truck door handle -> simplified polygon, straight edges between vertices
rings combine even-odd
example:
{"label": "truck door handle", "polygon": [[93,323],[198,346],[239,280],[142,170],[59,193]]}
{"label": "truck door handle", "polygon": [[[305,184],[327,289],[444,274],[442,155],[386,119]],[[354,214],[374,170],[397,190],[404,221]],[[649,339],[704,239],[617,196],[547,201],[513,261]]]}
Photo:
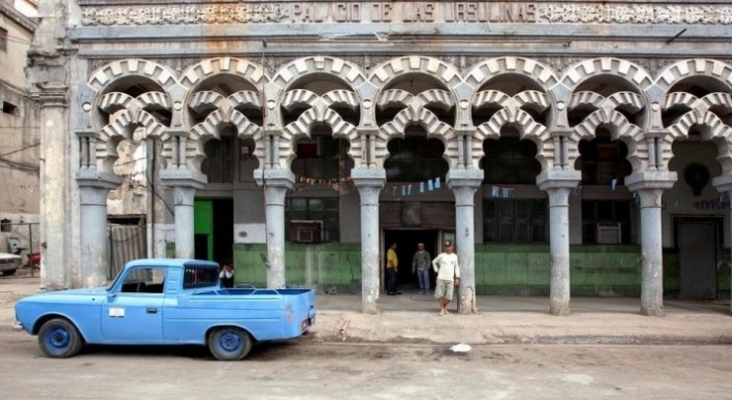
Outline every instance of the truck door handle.
{"label": "truck door handle", "polygon": [[158,310],[157,308],[152,308],[150,307],[146,309],[146,312],[149,314],[156,314]]}

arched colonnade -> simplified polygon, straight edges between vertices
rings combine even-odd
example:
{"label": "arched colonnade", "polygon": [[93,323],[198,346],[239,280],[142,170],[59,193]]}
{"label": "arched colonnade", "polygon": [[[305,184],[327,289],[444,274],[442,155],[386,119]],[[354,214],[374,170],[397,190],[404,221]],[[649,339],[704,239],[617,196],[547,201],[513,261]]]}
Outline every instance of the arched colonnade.
{"label": "arched colonnade", "polygon": [[[455,196],[457,245],[464,272],[460,290],[462,310],[474,310],[474,196],[484,177],[480,164],[485,139],[498,139],[504,126],[517,129],[521,138],[534,142],[542,171],[535,182],[549,197],[551,269],[550,312],[558,316],[569,313],[569,272],[568,197],[582,178],[575,166],[580,141],[592,139],[598,127],[609,129],[612,139],[624,142],[633,171],[625,180],[626,186],[640,197],[642,262],[641,314],[662,315],[663,291],[662,279],[661,196],[677,179],[676,173],[668,169],[673,141],[686,139],[692,129],[700,131],[702,138],[717,144],[722,172],[713,182],[719,192],[732,192],[731,128],[728,116],[732,110],[732,65],[709,59],[681,60],[653,76],[631,61],[613,58],[587,59],[558,72],[531,58],[503,57],[488,59],[463,70],[438,59],[422,56],[398,56],[367,70],[338,57],[315,56],[296,59],[270,75],[262,66],[244,59],[226,57],[205,59],[179,73],[158,63],[142,59],[117,60],[94,71],[78,95],[82,117],[75,132],[82,146],[77,181],[81,191],[82,247],[81,272],[90,286],[106,282],[106,270],[99,270],[108,254],[103,233],[107,218],[106,197],[122,181],[114,172],[118,144],[137,134],[160,141],[165,164],[159,176],[174,196],[176,257],[193,257],[193,201],[196,190],[204,186],[207,178],[201,171],[206,141],[219,138],[224,126],[233,127],[238,138],[252,141],[259,166],[254,172],[257,183],[265,188],[268,279],[269,287],[284,287],[284,204],[287,191],[293,187],[295,178],[290,169],[297,140],[309,137],[314,124],[328,125],[334,138],[346,139],[354,166],[350,175],[361,196],[362,282],[363,312],[376,312],[379,293],[379,194],[386,181],[384,162],[388,157],[387,142],[403,137],[408,126],[420,125],[429,137],[442,141],[449,170],[445,180]],[[706,87],[702,94],[684,91],[691,84]],[[395,110],[387,122],[378,115],[387,109]],[[414,90],[404,82],[422,82]]]}

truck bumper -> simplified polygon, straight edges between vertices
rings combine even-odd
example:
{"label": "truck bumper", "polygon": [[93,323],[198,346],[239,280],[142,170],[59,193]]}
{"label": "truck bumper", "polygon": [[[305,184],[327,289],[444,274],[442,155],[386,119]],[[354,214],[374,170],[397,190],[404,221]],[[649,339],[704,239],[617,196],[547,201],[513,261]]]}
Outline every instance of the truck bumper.
{"label": "truck bumper", "polygon": [[21,322],[19,321],[15,321],[12,326],[12,330],[15,331],[20,331],[24,330],[24,328]]}

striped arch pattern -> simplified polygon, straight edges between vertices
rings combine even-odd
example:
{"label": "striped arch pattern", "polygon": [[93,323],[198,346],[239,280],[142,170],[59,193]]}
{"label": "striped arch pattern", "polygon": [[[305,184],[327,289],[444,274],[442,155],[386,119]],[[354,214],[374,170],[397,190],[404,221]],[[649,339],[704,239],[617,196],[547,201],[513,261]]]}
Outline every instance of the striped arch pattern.
{"label": "striped arch pattern", "polygon": [[282,168],[289,168],[292,161],[296,158],[295,147],[297,141],[301,138],[311,137],[311,130],[314,124],[322,123],[330,127],[334,138],[347,140],[350,144],[348,154],[354,161],[358,167],[362,157],[361,145],[356,128],[353,124],[346,121],[331,107],[340,106],[355,110],[359,107],[358,99],[355,93],[347,90],[333,90],[319,97],[316,93],[303,89],[298,89],[287,92],[282,103],[282,107],[289,111],[299,106],[305,105],[310,107],[293,122],[284,127],[282,134],[278,139],[279,162]]}
{"label": "striped arch pattern", "polygon": [[[669,95],[664,103],[664,110],[681,105],[689,110],[669,125],[667,138],[669,142],[677,138],[688,138],[689,130],[695,125],[700,125],[707,128],[701,130],[701,136],[703,140],[710,140],[718,146],[718,160],[722,166],[723,174],[732,174],[732,156],[730,152],[732,141],[732,128],[723,121],[720,115],[726,115],[732,112],[732,94],[726,93],[712,93],[700,98],[694,96],[688,93],[676,92]],[[670,149],[672,142],[664,147],[668,150],[668,154],[664,154],[664,163],[668,162],[672,156]]]}
{"label": "striped arch pattern", "polygon": [[393,120],[382,125],[376,138],[375,149],[375,157],[377,165],[382,168],[388,155],[387,144],[391,139],[404,137],[406,128],[410,125],[421,125],[427,132],[427,138],[439,138],[445,145],[444,157],[450,167],[456,166],[458,149],[457,138],[452,127],[441,121],[426,106],[435,105],[446,110],[453,108],[452,98],[449,93],[443,90],[434,89],[423,92],[416,96],[406,95],[402,90],[391,90],[383,92],[377,99],[377,104],[383,107],[400,104],[406,108],[398,112]]}
{"label": "striped arch pattern", "polygon": [[[198,168],[202,155],[197,141],[215,137],[216,126],[226,122],[237,126],[238,134],[255,140],[257,157],[262,161],[263,145],[262,127],[251,125],[232,104],[258,104],[275,123],[267,126],[267,132],[283,132],[279,144],[279,164],[284,167],[293,154],[289,140],[299,135],[308,135],[311,123],[328,123],[336,135],[347,138],[351,144],[349,154],[359,168],[362,156],[356,127],[342,120],[335,110],[339,107],[355,107],[360,110],[362,128],[372,129],[376,109],[398,105],[403,108],[395,119],[381,127],[377,142],[377,165],[383,165],[387,142],[395,135],[401,135],[408,124],[421,123],[433,136],[440,136],[447,144],[445,156],[455,166],[457,158],[454,130],[472,130],[470,162],[476,165],[482,153],[482,141],[491,137],[502,124],[515,124],[538,145],[543,168],[552,168],[554,150],[550,132],[566,129],[566,112],[581,105],[590,105],[596,110],[572,131],[570,142],[577,144],[598,126],[604,124],[612,125],[617,139],[626,141],[629,147],[629,158],[636,172],[649,164],[644,131],[666,131],[661,157],[666,166],[671,157],[671,142],[687,135],[689,126],[706,125],[704,139],[712,140],[720,146],[720,162],[730,164],[728,121],[718,118],[717,110],[729,107],[729,95],[732,91],[732,66],[720,61],[708,59],[682,60],[667,67],[655,77],[633,62],[609,57],[584,60],[564,70],[561,74],[538,61],[527,58],[510,56],[487,59],[462,72],[451,64],[426,56],[398,56],[375,67],[367,74],[355,64],[332,56],[309,56],[287,63],[270,77],[261,66],[247,60],[228,57],[206,59],[180,72],[150,60],[132,59],[114,61],[93,72],[87,83],[91,105],[89,121],[103,121],[109,111],[117,112],[114,121],[98,129],[96,161],[109,172],[117,156],[114,146],[121,140],[129,139],[137,127],[145,128],[145,134],[162,138],[164,158],[169,161],[172,150],[170,131],[190,132],[186,140],[190,168]],[[204,80],[223,73],[244,80],[253,87],[238,98],[217,99],[196,90]],[[522,75],[542,89],[523,92],[509,99],[496,93],[488,94],[480,89],[488,82],[502,79],[502,75]],[[313,74],[333,77],[351,88],[316,97],[291,89],[302,78]],[[625,79],[630,92],[620,92],[606,98],[597,93],[577,92],[577,88],[589,79],[602,76]],[[687,93],[670,92],[680,81],[701,76],[719,82],[726,90],[698,99]],[[108,93],[115,83],[130,76],[143,78],[163,88],[160,93],[147,93],[135,99],[126,98],[122,93]],[[423,74],[443,87],[414,95],[400,90],[383,90],[405,74]],[[502,103],[501,110],[485,126],[475,127],[461,118],[487,102]],[[312,96],[299,99],[311,107],[299,120],[285,127],[281,122],[281,111],[294,101],[294,96]],[[195,127],[185,126],[190,105],[204,102],[214,109],[203,122]],[[667,127],[658,127],[659,114],[673,106],[688,108],[687,113]],[[150,107],[164,107],[173,115],[172,127],[163,127],[149,114]],[[432,107],[455,111],[456,127],[451,127],[441,122],[428,110]],[[639,110],[654,117],[644,120],[644,126],[634,126],[618,111]],[[546,110],[551,125],[543,127],[531,119],[528,110]],[[569,145],[571,159],[577,160],[576,147]]]}
{"label": "striped arch pattern", "polygon": [[487,139],[498,139],[502,128],[507,125],[513,125],[520,128],[520,138],[531,140],[537,147],[537,153],[536,157],[544,169],[551,168],[553,164],[553,142],[546,127],[536,122],[524,108],[530,108],[542,113],[550,106],[548,96],[538,91],[526,91],[519,93],[512,97],[502,92],[494,90],[487,90],[476,94],[472,108],[479,109],[487,105],[494,105],[501,108],[488,121],[478,126],[473,136],[470,162],[474,168],[478,168],[482,152],[482,143]]}
{"label": "striped arch pattern", "polygon": [[261,109],[262,103],[260,94],[252,91],[242,91],[236,92],[225,98],[220,94],[209,91],[203,91],[195,93],[189,105],[191,109],[197,112],[204,112],[208,109],[214,109],[203,121],[193,127],[186,143],[186,153],[190,156],[186,158],[189,168],[199,169],[205,157],[204,147],[206,142],[211,139],[220,139],[220,132],[224,125],[231,125],[235,127],[237,137],[241,139],[252,139],[261,145],[255,147],[254,155],[258,158],[261,167],[264,159],[263,140],[263,132],[261,127],[249,121],[241,110],[245,108]]}
{"label": "striped arch pattern", "polygon": [[648,167],[648,147],[642,130],[637,126],[631,123],[617,110],[626,109],[634,113],[643,109],[643,104],[639,94],[628,92],[618,92],[606,98],[595,93],[579,92],[570,98],[569,106],[570,110],[582,105],[592,105],[597,109],[588,115],[582,122],[575,126],[569,139],[573,149],[568,156],[569,165],[573,166],[579,156],[578,146],[580,140],[595,138],[595,130],[602,125],[607,125],[613,127],[611,131],[612,140],[619,140],[624,142],[628,148],[628,160],[632,166],[634,172],[639,172]]}
{"label": "striped arch pattern", "polygon": [[97,166],[102,172],[114,173],[114,164],[118,158],[117,145],[123,140],[131,140],[135,130],[142,129],[142,138],[154,137],[164,141],[168,141],[167,128],[153,117],[148,111],[156,108],[169,110],[171,106],[169,98],[165,94],[158,92],[148,92],[134,98],[124,93],[112,92],[101,97],[99,109],[107,113],[119,113],[112,122],[101,129],[96,141],[95,149],[96,153]]}

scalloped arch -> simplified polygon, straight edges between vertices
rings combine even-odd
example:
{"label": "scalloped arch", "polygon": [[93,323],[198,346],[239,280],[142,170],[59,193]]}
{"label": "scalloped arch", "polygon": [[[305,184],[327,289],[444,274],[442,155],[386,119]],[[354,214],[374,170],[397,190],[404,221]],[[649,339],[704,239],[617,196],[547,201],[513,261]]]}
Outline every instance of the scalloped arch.
{"label": "scalloped arch", "polygon": [[614,127],[612,136],[612,140],[619,140],[626,144],[628,151],[627,159],[630,163],[634,172],[640,172],[647,168],[648,160],[648,149],[643,130],[630,122],[618,111],[607,112],[602,110],[597,110],[584,119],[582,123],[578,124],[574,129],[569,139],[576,151],[569,152],[568,161],[569,165],[573,166],[579,156],[578,145],[581,140],[595,138],[595,133],[597,128],[603,125],[608,125]]}
{"label": "scalloped arch", "polygon": [[400,111],[393,120],[385,124],[380,127],[376,138],[375,151],[375,158],[378,167],[382,168],[388,155],[387,143],[393,138],[400,137],[404,137],[406,127],[413,124],[418,124],[423,127],[428,134],[427,138],[436,138],[441,140],[445,146],[445,150],[443,157],[451,168],[457,164],[458,147],[456,136],[452,127],[441,121],[429,110],[423,107],[416,110],[411,106]]}

